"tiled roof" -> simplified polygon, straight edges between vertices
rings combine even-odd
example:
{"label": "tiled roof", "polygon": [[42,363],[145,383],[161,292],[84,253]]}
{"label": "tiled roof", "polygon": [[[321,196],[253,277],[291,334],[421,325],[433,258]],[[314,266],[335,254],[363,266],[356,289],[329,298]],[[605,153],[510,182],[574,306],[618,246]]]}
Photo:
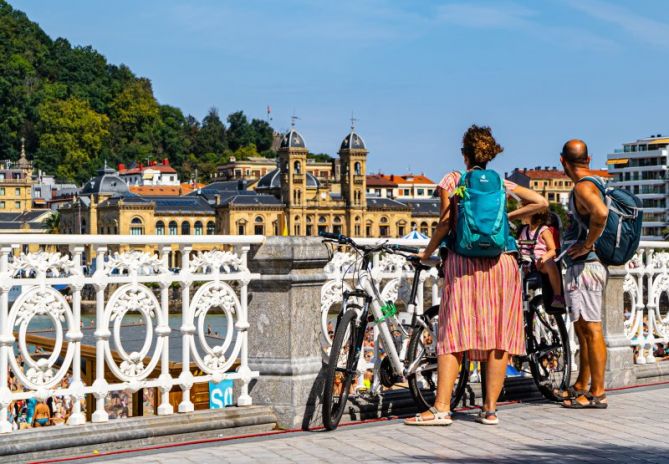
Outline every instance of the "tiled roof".
{"label": "tiled roof", "polygon": [[408,209],[408,205],[392,199],[388,198],[379,197],[375,197],[367,196],[367,209],[385,209],[404,210]]}
{"label": "tiled roof", "polygon": [[435,184],[435,182],[423,175],[416,175],[412,174],[398,175],[373,174],[371,175],[367,175],[367,185],[371,187],[386,187],[397,186],[400,184],[417,184],[421,185],[426,184]]}
{"label": "tiled roof", "polygon": [[440,208],[441,204],[439,199],[409,199],[405,200],[401,200],[401,202],[407,204],[411,208],[412,212],[412,216],[417,217],[421,217],[428,216],[432,217],[436,216],[440,216]]}

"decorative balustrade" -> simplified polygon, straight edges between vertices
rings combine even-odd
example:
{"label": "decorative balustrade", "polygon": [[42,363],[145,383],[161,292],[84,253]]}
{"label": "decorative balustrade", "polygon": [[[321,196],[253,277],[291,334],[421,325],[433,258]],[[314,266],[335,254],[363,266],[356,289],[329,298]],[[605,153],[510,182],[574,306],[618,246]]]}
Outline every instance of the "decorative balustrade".
{"label": "decorative balustrade", "polygon": [[[250,370],[248,363],[247,287],[250,281],[259,277],[247,269],[247,254],[252,244],[261,244],[265,238],[256,236],[155,236],[1,235],[0,240],[0,433],[12,431],[7,411],[14,402],[33,398],[44,401],[50,397],[68,397],[73,407],[66,423],[76,425],[87,421],[81,404],[86,397],[94,397],[93,422],[105,422],[110,418],[104,400],[113,392],[157,388],[159,392],[157,414],[166,416],[175,412],[168,394],[175,385],[182,389],[178,412],[194,411],[191,390],[196,383],[234,379],[239,382],[238,406],[250,405],[249,382],[259,374]],[[86,382],[82,373],[82,290],[87,287],[94,289],[94,371],[86,375],[92,382]],[[51,353],[37,353],[30,348],[31,324],[39,320],[47,323],[53,336]],[[144,333],[134,350],[125,349],[124,317],[132,314],[140,320]],[[170,286],[180,286],[181,309],[173,318],[178,326],[170,328]],[[220,338],[210,338],[207,316],[219,313],[225,322]],[[176,272],[169,268],[169,255],[178,250],[181,255],[181,268]],[[93,273],[82,259],[87,254],[94,257]],[[18,252],[28,246],[47,251]],[[173,357],[180,357],[181,366],[175,371]],[[170,348],[179,344],[178,356]],[[11,303],[9,293],[19,293]],[[59,289],[69,288],[67,298]],[[158,297],[151,287],[158,287]]]}
{"label": "decorative balustrade", "polygon": [[624,311],[625,317],[625,334],[635,348],[635,359],[637,364],[651,363],[662,359],[655,356],[658,342],[665,346],[669,341],[669,242],[641,242],[639,249],[633,259],[626,264],[624,281],[625,305]]}

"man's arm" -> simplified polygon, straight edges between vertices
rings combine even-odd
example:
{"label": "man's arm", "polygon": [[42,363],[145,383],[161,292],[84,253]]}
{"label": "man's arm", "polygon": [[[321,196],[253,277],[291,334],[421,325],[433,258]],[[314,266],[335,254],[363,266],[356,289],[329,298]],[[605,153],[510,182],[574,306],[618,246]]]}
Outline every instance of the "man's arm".
{"label": "man's arm", "polygon": [[588,233],[583,243],[577,244],[570,249],[568,254],[573,257],[581,256],[589,252],[593,249],[595,243],[605,228],[608,215],[608,209],[602,199],[600,191],[592,182],[581,182],[576,184],[575,189],[575,197],[577,209],[589,216]]}

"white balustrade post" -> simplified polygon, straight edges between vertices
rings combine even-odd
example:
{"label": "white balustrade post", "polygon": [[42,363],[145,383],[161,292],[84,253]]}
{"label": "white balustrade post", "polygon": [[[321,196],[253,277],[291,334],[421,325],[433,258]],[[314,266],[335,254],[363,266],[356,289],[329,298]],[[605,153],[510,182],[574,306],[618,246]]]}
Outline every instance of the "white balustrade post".
{"label": "white balustrade post", "polygon": [[[8,420],[8,409],[11,402],[11,392],[9,388],[8,355],[8,351],[12,348],[14,341],[13,333],[8,326],[8,296],[11,286],[5,281],[0,286],[0,433],[8,433],[12,431],[11,423]],[[11,252],[11,247],[4,245],[0,249],[0,276],[4,279],[8,278],[8,257]]]}
{"label": "white balustrade post", "polygon": [[[237,401],[238,406],[250,406],[252,403],[252,399],[249,394],[249,384],[251,380],[251,371],[248,364],[248,330],[249,326],[248,319],[248,285],[251,277],[248,274],[240,280],[240,303],[241,309],[236,326],[240,333],[242,340],[240,356],[240,366],[238,370],[241,380],[241,391]],[[246,271],[247,266],[249,246],[243,246],[239,248],[243,267]]]}
{"label": "white balustrade post", "polygon": [[[162,348],[161,355],[161,373],[159,377],[160,382],[161,402],[158,408],[158,415],[168,415],[173,414],[174,409],[169,400],[169,395],[172,385],[172,379],[169,369],[169,335],[171,331],[169,324],[169,290],[170,280],[167,273],[169,273],[168,258],[171,246],[163,246],[161,250],[161,258],[163,262],[164,273],[161,277],[160,286],[161,304],[162,318],[160,318],[162,323],[156,329],[156,333],[160,339],[158,343],[161,343]],[[182,266],[187,264],[182,257]]]}
{"label": "white balustrade post", "polygon": [[96,257],[96,270],[93,278],[96,295],[96,329],[94,335],[96,339],[96,356],[94,390],[94,395],[96,399],[95,411],[92,415],[92,422],[104,422],[108,421],[108,414],[105,409],[105,399],[110,389],[105,377],[105,349],[111,335],[104,313],[104,292],[107,285],[107,277],[105,274],[105,254],[108,248],[102,244],[95,247]]}
{"label": "white balustrade post", "polygon": [[179,378],[180,386],[182,390],[182,400],[178,407],[178,412],[182,413],[194,411],[194,405],[190,398],[190,393],[193,383],[193,376],[190,370],[190,344],[196,329],[193,320],[193,315],[190,309],[190,288],[192,284],[192,280],[190,276],[190,256],[192,249],[192,245],[181,246],[182,264],[181,274],[182,280],[181,284],[182,312],[182,324],[180,328],[182,336],[182,371]]}
{"label": "white balustrade post", "polygon": [[73,409],[67,423],[70,425],[79,425],[85,423],[86,419],[85,415],[81,410],[81,402],[84,398],[83,385],[81,378],[81,341],[83,338],[83,334],[81,330],[81,291],[84,285],[83,278],[81,258],[84,250],[84,246],[75,246],[71,248],[74,265],[74,271],[72,275],[74,282],[71,286],[72,294],[73,327],[72,332],[67,334],[68,341],[74,345],[74,351],[72,369],[72,380],[69,389],[71,393]]}

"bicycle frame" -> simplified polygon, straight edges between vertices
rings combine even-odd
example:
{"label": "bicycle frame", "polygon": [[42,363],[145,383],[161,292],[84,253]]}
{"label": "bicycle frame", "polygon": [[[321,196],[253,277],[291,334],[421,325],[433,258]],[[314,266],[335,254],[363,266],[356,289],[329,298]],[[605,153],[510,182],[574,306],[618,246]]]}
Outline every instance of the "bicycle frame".
{"label": "bicycle frame", "polygon": [[[378,329],[386,354],[390,361],[394,374],[405,377],[411,375],[420,361],[416,360],[413,366],[405,366],[406,357],[409,340],[408,333],[395,315],[389,318],[385,318],[381,308],[385,303],[381,298],[380,293],[374,281],[366,256],[359,272],[355,290],[344,293],[344,305],[342,313],[348,309],[348,304],[351,299],[363,298],[362,309],[357,311],[356,323],[359,329],[356,346],[362,347],[368,323],[381,320],[374,327]],[[416,305],[416,298],[420,282],[420,273],[427,268],[418,265],[415,270],[410,296],[410,300],[407,304],[407,313],[412,317],[411,326],[415,327],[419,324],[428,330],[432,330],[422,320],[423,311],[422,305]],[[381,364],[378,354],[378,342],[375,346],[374,380],[371,390],[371,394],[376,394],[380,389],[380,378],[379,371]],[[396,325],[405,336],[402,343],[402,348],[398,354],[390,329],[390,322],[395,322]],[[358,352],[357,371],[361,371],[361,363],[365,361],[360,357]]]}

